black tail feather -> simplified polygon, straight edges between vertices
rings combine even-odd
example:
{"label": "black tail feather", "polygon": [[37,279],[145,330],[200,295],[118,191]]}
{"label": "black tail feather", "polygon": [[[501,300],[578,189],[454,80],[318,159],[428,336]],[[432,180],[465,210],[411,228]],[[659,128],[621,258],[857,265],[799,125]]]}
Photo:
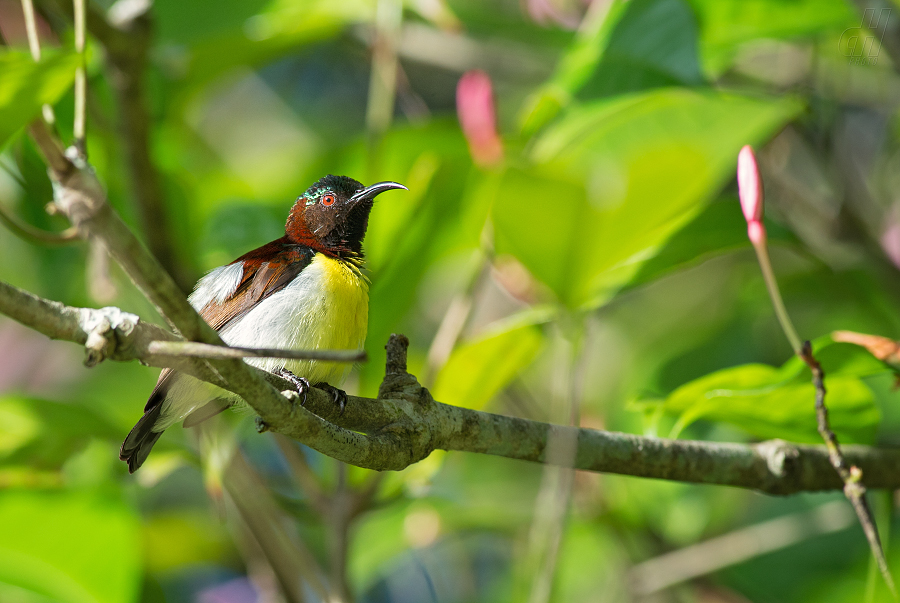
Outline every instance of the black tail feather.
{"label": "black tail feather", "polygon": [[[153,446],[163,433],[159,431],[154,431],[153,428],[161,414],[165,393],[162,394],[155,404],[148,403],[146,412],[128,434],[120,449],[120,460],[127,461],[130,473],[134,473],[145,461]],[[154,402],[153,398],[158,395],[155,391],[149,402]]]}

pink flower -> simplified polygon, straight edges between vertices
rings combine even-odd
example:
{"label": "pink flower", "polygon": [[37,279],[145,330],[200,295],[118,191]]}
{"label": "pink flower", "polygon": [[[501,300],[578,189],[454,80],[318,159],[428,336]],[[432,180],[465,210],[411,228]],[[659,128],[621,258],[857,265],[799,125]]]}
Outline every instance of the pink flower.
{"label": "pink flower", "polygon": [[748,224],[748,236],[753,244],[757,245],[765,243],[766,237],[765,227],[762,223],[764,194],[763,193],[763,186],[754,152],[751,146],[745,145],[739,153],[737,164],[737,177],[741,207]]}
{"label": "pink flower", "polygon": [[474,161],[481,166],[491,166],[503,160],[503,149],[502,142],[497,132],[495,107],[491,81],[488,75],[482,71],[474,70],[465,73],[459,81],[457,88],[457,110],[460,123]]}

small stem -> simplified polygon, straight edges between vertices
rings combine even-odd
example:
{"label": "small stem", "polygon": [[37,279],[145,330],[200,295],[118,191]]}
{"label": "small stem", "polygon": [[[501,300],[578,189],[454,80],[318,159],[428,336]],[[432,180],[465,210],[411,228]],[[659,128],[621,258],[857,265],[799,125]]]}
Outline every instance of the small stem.
{"label": "small stem", "polygon": [[[31,54],[35,62],[41,61],[41,52],[40,41],[37,29],[35,13],[32,0],[22,0],[22,5],[26,29],[26,33]],[[42,110],[44,120],[49,124],[55,123],[55,117],[51,106],[44,104]]]}
{"label": "small stem", "polygon": [[79,240],[77,229],[72,226],[59,233],[41,230],[21,220],[12,213],[8,211],[4,205],[0,204],[0,220],[8,229],[21,238],[27,240],[40,244],[51,245],[64,245]]}
{"label": "small stem", "polygon": [[193,342],[153,341],[148,346],[148,352],[163,356],[181,356],[224,359],[237,358],[274,358],[308,360],[317,360],[339,362],[361,362],[367,359],[366,352],[359,350],[297,350],[266,348],[229,347]]}
{"label": "small stem", "polygon": [[31,54],[35,62],[39,62],[41,58],[41,52],[40,43],[37,30],[34,8],[32,0],[22,0],[22,4],[26,29],[27,37]]}
{"label": "small stem", "polygon": [[789,317],[778,287],[771,264],[766,244],[763,242],[760,244],[753,244],[775,312],[780,324],[794,351],[797,355],[801,355],[802,343]]}
{"label": "small stem", "polygon": [[86,158],[86,69],[85,46],[85,0],[73,0],[75,40],[75,49],[79,56],[79,65],[76,69],[74,91],[74,122],[73,129],[75,146],[82,158]]}

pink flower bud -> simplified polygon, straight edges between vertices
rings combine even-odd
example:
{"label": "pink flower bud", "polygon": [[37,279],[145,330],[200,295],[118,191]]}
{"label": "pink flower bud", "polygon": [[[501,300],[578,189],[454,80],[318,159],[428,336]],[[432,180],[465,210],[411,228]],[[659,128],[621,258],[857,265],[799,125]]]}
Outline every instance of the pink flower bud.
{"label": "pink flower bud", "polygon": [[457,84],[457,110],[460,123],[474,161],[481,166],[494,165],[503,159],[503,146],[497,131],[492,85],[488,75],[482,71],[474,70],[464,74]]}
{"label": "pink flower bud", "polygon": [[765,245],[767,237],[765,226],[759,220],[755,220],[748,222],[748,237],[754,246]]}
{"label": "pink flower bud", "polygon": [[746,144],[739,153],[737,164],[737,177],[740,201],[745,218],[748,222],[761,221],[763,214],[763,187],[756,160],[752,147]]}

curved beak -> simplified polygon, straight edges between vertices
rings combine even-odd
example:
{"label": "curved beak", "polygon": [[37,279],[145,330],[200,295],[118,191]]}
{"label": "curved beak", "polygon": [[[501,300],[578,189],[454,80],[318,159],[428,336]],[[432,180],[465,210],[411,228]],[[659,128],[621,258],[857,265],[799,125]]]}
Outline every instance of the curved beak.
{"label": "curved beak", "polygon": [[360,201],[366,199],[372,199],[379,194],[389,190],[396,189],[409,190],[404,185],[390,181],[376,183],[357,192],[348,200],[352,202]]}

